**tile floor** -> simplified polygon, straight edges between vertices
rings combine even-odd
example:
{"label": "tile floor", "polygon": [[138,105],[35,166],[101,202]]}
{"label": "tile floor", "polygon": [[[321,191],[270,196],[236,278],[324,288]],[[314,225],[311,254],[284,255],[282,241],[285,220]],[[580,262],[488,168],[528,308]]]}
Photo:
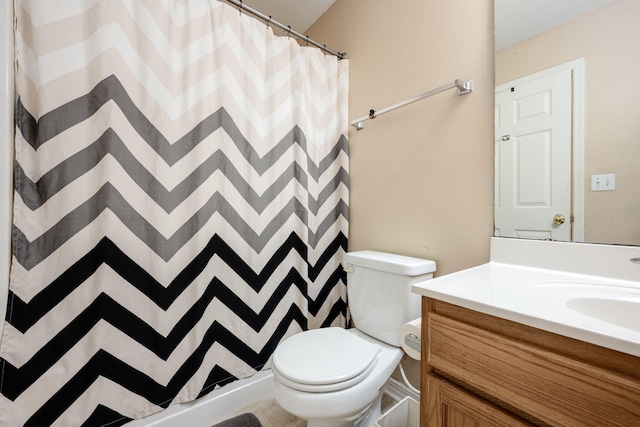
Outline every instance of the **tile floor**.
{"label": "tile floor", "polygon": [[306,421],[298,418],[281,408],[274,399],[269,399],[260,402],[244,410],[243,412],[252,412],[259,420],[263,427],[306,427]]}
{"label": "tile floor", "polygon": [[[263,427],[306,427],[306,421],[298,418],[287,412],[278,405],[274,399],[267,399],[244,409],[236,415],[238,415],[242,413],[251,412],[258,418]],[[382,402],[382,409],[383,413],[397,402],[384,394]]]}

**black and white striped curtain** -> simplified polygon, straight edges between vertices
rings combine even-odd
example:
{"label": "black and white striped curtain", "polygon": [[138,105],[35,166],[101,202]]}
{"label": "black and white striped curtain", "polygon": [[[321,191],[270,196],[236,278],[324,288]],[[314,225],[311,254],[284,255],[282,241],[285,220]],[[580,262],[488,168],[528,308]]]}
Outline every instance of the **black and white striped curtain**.
{"label": "black and white striped curtain", "polygon": [[344,324],[346,304],[343,265],[348,233],[348,62],[274,35],[269,27],[216,0],[16,0],[16,152],[12,267],[7,312],[0,350],[0,424],[9,426],[84,425],[115,426],[205,394],[216,387],[269,367],[270,355],[281,340],[304,329]]}

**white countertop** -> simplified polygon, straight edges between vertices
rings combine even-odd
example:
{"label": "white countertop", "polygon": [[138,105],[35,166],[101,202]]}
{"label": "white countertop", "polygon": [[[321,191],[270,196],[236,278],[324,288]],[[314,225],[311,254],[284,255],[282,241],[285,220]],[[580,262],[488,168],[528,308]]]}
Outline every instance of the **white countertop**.
{"label": "white countertop", "polygon": [[570,308],[564,302],[569,298],[607,298],[607,294],[612,291],[616,296],[634,303],[640,302],[640,281],[613,279],[607,277],[583,274],[492,261],[486,264],[416,284],[412,288],[413,292],[470,309],[594,344],[640,357],[640,310],[638,314],[638,323],[630,328],[620,326],[583,314]]}

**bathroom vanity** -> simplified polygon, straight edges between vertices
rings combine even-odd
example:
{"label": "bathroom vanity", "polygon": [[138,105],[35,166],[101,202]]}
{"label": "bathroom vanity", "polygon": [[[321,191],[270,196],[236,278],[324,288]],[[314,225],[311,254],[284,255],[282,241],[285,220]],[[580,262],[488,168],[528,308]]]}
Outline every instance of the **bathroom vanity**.
{"label": "bathroom vanity", "polygon": [[590,245],[563,245],[558,243],[493,239],[490,263],[415,285],[413,291],[423,296],[422,331],[421,427],[446,426],[640,426],[640,265],[634,265],[629,259],[640,256],[640,248]]}

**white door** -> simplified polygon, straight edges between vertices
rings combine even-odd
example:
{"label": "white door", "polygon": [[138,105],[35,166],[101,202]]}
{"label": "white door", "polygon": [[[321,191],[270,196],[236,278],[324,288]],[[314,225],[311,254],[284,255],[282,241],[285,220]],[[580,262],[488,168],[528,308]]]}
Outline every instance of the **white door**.
{"label": "white door", "polygon": [[572,115],[571,70],[565,70],[514,86],[510,86],[495,94],[495,150],[496,154],[495,217],[496,236],[571,241],[571,129]]}

